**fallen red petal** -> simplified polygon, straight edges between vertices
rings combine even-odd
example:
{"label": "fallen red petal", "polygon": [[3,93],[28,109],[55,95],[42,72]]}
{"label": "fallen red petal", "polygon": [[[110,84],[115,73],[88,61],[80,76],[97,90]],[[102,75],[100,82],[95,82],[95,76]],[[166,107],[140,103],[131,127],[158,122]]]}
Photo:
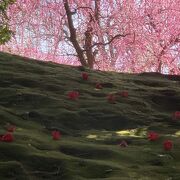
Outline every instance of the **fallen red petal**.
{"label": "fallen red petal", "polygon": [[16,126],[14,125],[7,125],[7,131],[10,132],[14,132],[16,130]]}
{"label": "fallen red petal", "polygon": [[83,71],[82,76],[83,80],[88,80],[88,74],[84,72]]}
{"label": "fallen red petal", "polygon": [[180,120],[180,111],[176,111],[173,115],[173,120]]}
{"label": "fallen red petal", "polygon": [[78,99],[79,97],[79,92],[75,91],[72,91],[68,93],[68,95],[69,99],[74,100]]}
{"label": "fallen red petal", "polygon": [[103,88],[101,84],[99,83],[97,83],[95,87],[97,89],[102,89]]}
{"label": "fallen red petal", "polygon": [[156,141],[159,137],[159,135],[155,132],[149,132],[148,135],[148,139],[151,141]]}
{"label": "fallen red petal", "polygon": [[166,142],[165,140],[163,144],[164,150],[169,151],[171,150],[173,146],[173,142],[169,140],[166,140]]}
{"label": "fallen red petal", "polygon": [[123,97],[128,97],[128,92],[126,91],[124,91],[119,94]]}
{"label": "fallen red petal", "polygon": [[116,99],[116,96],[113,94],[109,94],[107,97],[108,102],[111,103],[115,103]]}
{"label": "fallen red petal", "polygon": [[60,132],[56,130],[51,132],[53,133],[52,134],[53,140],[59,140],[61,136]]}
{"label": "fallen red petal", "polygon": [[0,141],[2,141],[2,139],[3,135],[0,135]]}
{"label": "fallen red petal", "polygon": [[11,133],[7,133],[1,136],[1,141],[6,142],[13,142],[14,140],[14,138],[12,134]]}
{"label": "fallen red petal", "polygon": [[127,142],[123,140],[119,145],[121,147],[127,147],[128,146]]}

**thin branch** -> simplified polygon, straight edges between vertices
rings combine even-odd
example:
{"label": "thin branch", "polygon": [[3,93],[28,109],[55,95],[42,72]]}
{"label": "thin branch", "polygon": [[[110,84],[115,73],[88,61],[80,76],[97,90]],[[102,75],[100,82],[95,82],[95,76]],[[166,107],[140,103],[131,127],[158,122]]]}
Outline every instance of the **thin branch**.
{"label": "thin branch", "polygon": [[[125,36],[130,35],[130,33],[126,33],[128,34],[118,34],[111,38],[108,42],[104,43],[100,42],[94,44],[89,48],[92,48],[96,46],[105,46],[111,43],[116,39],[120,38],[121,37],[127,37]],[[84,51],[86,51],[85,49]]]}
{"label": "thin branch", "polygon": [[75,11],[76,12],[78,11],[76,10],[83,9],[89,9],[93,12],[92,8],[87,6],[80,6],[76,8]]}
{"label": "thin branch", "polygon": [[73,54],[65,53],[67,54],[62,56],[73,56],[78,57],[78,55],[77,54]]}

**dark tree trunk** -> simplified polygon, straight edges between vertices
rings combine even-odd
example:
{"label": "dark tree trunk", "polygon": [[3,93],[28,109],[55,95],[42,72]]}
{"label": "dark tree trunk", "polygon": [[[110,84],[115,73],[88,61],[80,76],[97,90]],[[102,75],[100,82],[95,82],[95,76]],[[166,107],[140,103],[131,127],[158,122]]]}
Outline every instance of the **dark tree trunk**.
{"label": "dark tree trunk", "polygon": [[84,52],[86,52],[87,60],[89,68],[93,68],[95,60],[95,59],[92,48],[92,33],[91,35],[92,31],[92,28],[90,27],[88,27],[87,31],[85,33],[85,47],[86,51]]}
{"label": "dark tree trunk", "polygon": [[83,50],[80,46],[77,40],[76,29],[75,30],[72,18],[72,12],[70,10],[68,0],[63,0],[64,4],[64,6],[66,13],[68,21],[68,23],[70,34],[70,40],[72,43],[75,49],[79,59],[83,67],[84,66],[88,66],[88,65],[84,56]]}

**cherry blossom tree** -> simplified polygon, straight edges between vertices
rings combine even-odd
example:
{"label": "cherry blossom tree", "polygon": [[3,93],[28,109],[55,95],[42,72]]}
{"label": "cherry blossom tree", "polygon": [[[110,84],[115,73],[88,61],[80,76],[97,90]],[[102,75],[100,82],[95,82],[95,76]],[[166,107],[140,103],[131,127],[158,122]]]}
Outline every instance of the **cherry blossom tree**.
{"label": "cherry blossom tree", "polygon": [[17,0],[17,3],[12,6],[9,11],[11,18],[11,27],[16,33],[13,39],[5,45],[1,46],[1,50],[19,54],[38,59],[47,60],[51,60],[60,63],[75,65],[80,65],[103,70],[113,70],[125,72],[131,72],[136,73],[146,71],[151,71],[163,73],[180,74],[180,23],[180,0],[174,0],[173,2],[169,0],[164,1],[160,0],[155,1],[151,0],[84,0],[38,0],[34,1],[30,0]]}
{"label": "cherry blossom tree", "polygon": [[180,26],[176,23],[180,21],[180,1],[173,1],[173,2],[169,0],[165,1],[161,0],[157,1],[150,0],[146,1],[141,1],[140,12],[143,12],[142,21],[142,25],[138,28],[136,32],[136,36],[139,37],[135,42],[141,42],[141,50],[138,52],[134,51],[135,58],[140,58],[145,63],[141,63],[144,67],[139,67],[143,69],[145,68],[148,70],[154,71],[162,73],[162,72],[169,71],[169,73],[180,73],[180,33]]}

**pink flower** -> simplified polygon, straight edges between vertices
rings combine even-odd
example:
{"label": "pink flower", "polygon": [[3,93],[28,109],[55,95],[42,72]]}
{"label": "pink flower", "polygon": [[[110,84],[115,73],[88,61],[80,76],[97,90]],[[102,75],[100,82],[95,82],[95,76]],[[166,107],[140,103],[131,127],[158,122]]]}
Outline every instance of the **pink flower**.
{"label": "pink flower", "polygon": [[5,134],[0,136],[1,141],[6,142],[13,142],[14,140],[14,138],[12,134],[11,133],[7,133]]}
{"label": "pink flower", "polygon": [[180,120],[180,111],[176,111],[173,115],[173,119],[176,120]]}
{"label": "pink flower", "polygon": [[159,137],[159,135],[157,133],[153,132],[149,132],[148,135],[148,139],[151,141],[156,141]]}
{"label": "pink flower", "polygon": [[107,97],[108,102],[111,103],[115,103],[116,99],[116,96],[113,94],[109,94]]}
{"label": "pink flower", "polygon": [[79,97],[79,92],[75,91],[72,91],[68,93],[68,95],[69,99],[74,100],[78,99]]}
{"label": "pink flower", "polygon": [[120,91],[120,96],[124,97],[128,97],[128,92],[126,91],[122,91],[121,93]]}
{"label": "pink flower", "polygon": [[53,140],[59,140],[61,136],[60,132],[56,130],[51,132],[53,133],[52,134]]}
{"label": "pink flower", "polygon": [[85,72],[83,72],[82,75],[83,80],[88,80],[88,74]]}
{"label": "pink flower", "polygon": [[101,84],[99,83],[97,83],[95,87],[97,89],[102,89],[103,88]]}
{"label": "pink flower", "polygon": [[7,124],[7,128],[6,126],[8,132],[14,132],[16,130],[16,126],[15,125]]}
{"label": "pink flower", "polygon": [[169,151],[172,149],[173,145],[172,141],[168,140],[166,140],[166,142],[165,140],[163,144],[164,150]]}
{"label": "pink flower", "polygon": [[123,140],[124,141],[120,141],[122,142],[118,145],[121,147],[127,147],[128,146],[127,142]]}

